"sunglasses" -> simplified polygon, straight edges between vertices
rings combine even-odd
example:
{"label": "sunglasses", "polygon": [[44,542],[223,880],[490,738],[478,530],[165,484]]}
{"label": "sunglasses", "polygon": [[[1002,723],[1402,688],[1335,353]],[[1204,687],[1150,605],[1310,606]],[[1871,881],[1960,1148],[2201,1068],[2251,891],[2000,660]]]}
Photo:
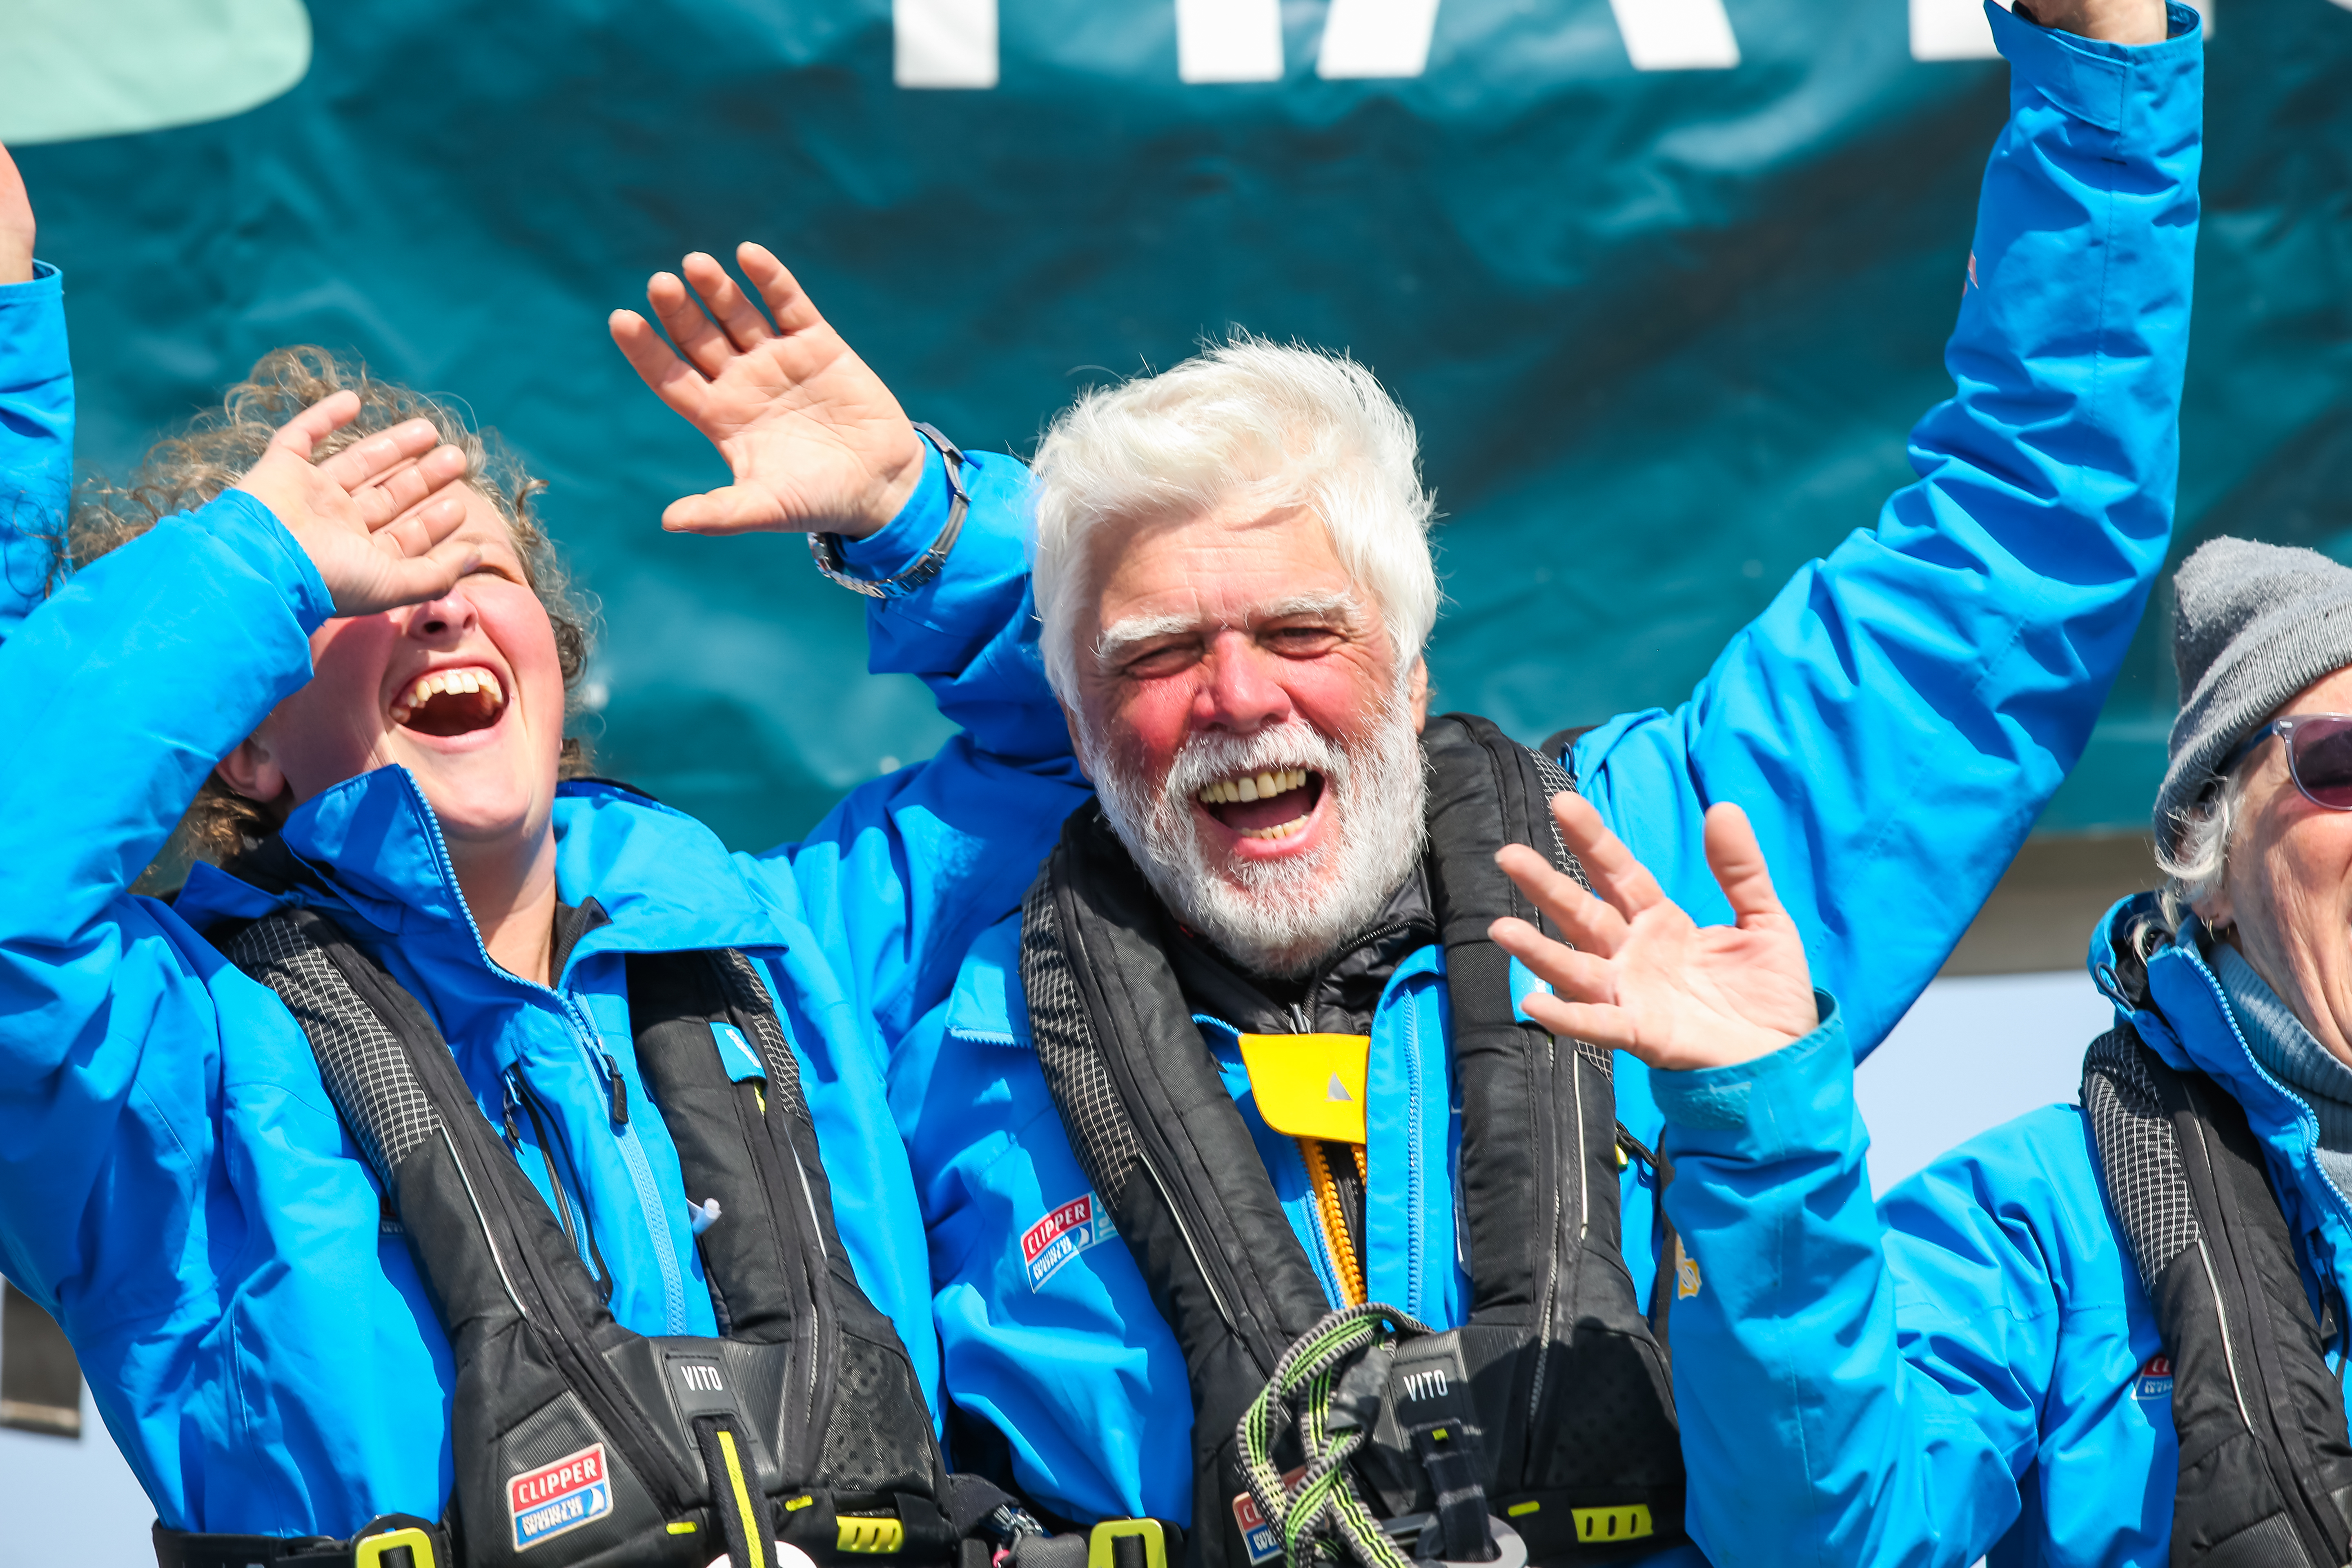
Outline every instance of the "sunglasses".
{"label": "sunglasses", "polygon": [[2268,738],[2276,735],[2286,748],[2291,777],[2301,794],[2321,808],[2336,811],[2352,810],[2352,714],[2305,714],[2282,716],[2259,728],[2229,755],[2216,772],[2226,775]]}

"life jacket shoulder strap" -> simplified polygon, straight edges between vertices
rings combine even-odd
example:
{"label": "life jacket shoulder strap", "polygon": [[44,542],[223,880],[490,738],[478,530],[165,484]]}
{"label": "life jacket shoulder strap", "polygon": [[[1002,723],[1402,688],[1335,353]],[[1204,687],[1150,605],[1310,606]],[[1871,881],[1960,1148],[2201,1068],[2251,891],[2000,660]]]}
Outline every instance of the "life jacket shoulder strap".
{"label": "life jacket shoulder strap", "polygon": [[2306,1295],[2300,1261],[2259,1143],[2240,1104],[2206,1075],[2174,1069],[2123,1023],[2094,1043],[2086,1054],[2082,1091],[2111,1212],[2154,1307],[2172,1380],[2172,1411],[2180,1453],[2170,1558],[2175,1564],[2226,1568],[2251,1563],[2334,1568],[2352,1557],[2352,1448],[2337,1376],[2326,1364],[2322,1331]]}

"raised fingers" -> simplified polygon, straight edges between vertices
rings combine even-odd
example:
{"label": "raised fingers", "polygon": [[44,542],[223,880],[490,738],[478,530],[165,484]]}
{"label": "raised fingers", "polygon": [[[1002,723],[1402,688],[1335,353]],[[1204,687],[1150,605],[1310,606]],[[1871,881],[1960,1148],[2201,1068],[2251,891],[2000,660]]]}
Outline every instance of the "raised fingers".
{"label": "raised fingers", "polygon": [[1705,848],[1710,867],[1734,912],[1735,923],[1746,930],[1760,923],[1785,922],[1788,919],[1774,889],[1760,846],[1742,808],[1729,803],[1719,803],[1709,809],[1705,819]]}
{"label": "raised fingers", "polygon": [[738,262],[747,277],[759,290],[780,331],[788,335],[817,324],[823,320],[809,297],[781,261],[765,247],[751,241],[742,243],[737,252]]}
{"label": "raised fingers", "polygon": [[1622,915],[1559,870],[1548,858],[1523,845],[1507,845],[1496,856],[1497,864],[1570,942],[1592,953],[1613,954],[1624,937],[1627,923]]}
{"label": "raised fingers", "polygon": [[286,448],[307,460],[317,442],[357,416],[361,403],[356,394],[347,390],[338,392],[302,410],[276,432],[269,446]]}
{"label": "raised fingers", "polygon": [[747,296],[716,258],[698,251],[685,258],[682,266],[688,279],[738,352],[747,351],[775,335],[765,315]]}
{"label": "raised fingers", "polygon": [[[360,440],[316,464],[322,475],[347,491],[356,491],[397,465],[431,450],[439,441],[439,432],[431,421],[419,417]],[[336,400],[331,399],[300,416],[328,406]]]}
{"label": "raised fingers", "polygon": [[691,422],[697,421],[708,399],[708,381],[700,373],[682,360],[653,325],[633,310],[615,310],[608,320],[608,328],[615,344],[644,382],[668,405]]}
{"label": "raised fingers", "polygon": [[420,557],[428,554],[464,522],[467,510],[465,499],[451,487],[446,487],[374,530],[374,538],[395,548],[403,556]]}
{"label": "raised fingers", "polygon": [[1545,935],[1530,922],[1507,916],[1493,922],[1488,932],[1496,943],[1539,978],[1549,984],[1557,994],[1576,1001],[1610,1002],[1615,998],[1612,962]]}
{"label": "raised fingers", "polygon": [[462,449],[446,444],[429,450],[423,457],[399,464],[352,492],[364,520],[372,529],[383,526],[467,472],[467,458]]}
{"label": "raised fingers", "polygon": [[1566,847],[1580,862],[1596,893],[1629,921],[1664,900],[1664,892],[1649,871],[1607,827],[1591,803],[1571,790],[1552,796],[1550,804]]}
{"label": "raised fingers", "polygon": [[647,284],[647,300],[660,324],[685,361],[708,378],[719,375],[736,351],[728,335],[710,321],[679,276],[666,271],[654,274]]}

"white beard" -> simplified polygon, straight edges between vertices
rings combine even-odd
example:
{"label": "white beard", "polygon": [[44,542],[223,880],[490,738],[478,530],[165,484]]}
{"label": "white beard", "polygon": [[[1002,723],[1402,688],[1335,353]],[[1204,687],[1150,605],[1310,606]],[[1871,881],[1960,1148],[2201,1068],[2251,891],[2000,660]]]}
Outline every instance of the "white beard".
{"label": "white beard", "polygon": [[[1252,973],[1280,979],[1304,975],[1371,923],[1424,853],[1426,784],[1413,713],[1398,691],[1355,745],[1342,748],[1299,718],[1244,738],[1211,731],[1188,739],[1160,784],[1137,777],[1091,735],[1079,736],[1079,752],[1113,829],[1160,898],[1179,920]],[[1307,768],[1322,774],[1330,818],[1319,847],[1305,856],[1213,865],[1192,805],[1197,790],[1221,778],[1281,768]]]}

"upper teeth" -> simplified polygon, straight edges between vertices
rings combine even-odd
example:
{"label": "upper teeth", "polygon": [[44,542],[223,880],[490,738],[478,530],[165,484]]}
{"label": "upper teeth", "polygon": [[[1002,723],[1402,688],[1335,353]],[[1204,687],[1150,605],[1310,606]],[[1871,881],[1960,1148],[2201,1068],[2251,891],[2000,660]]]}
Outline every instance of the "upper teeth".
{"label": "upper teeth", "polygon": [[486,669],[472,668],[438,671],[421,677],[394,704],[395,714],[404,717],[436,695],[488,693],[494,706],[504,703],[503,691],[496,677]]}
{"label": "upper teeth", "polygon": [[1242,775],[1213,783],[1200,789],[1196,798],[1204,805],[1255,801],[1305,787],[1308,776],[1306,769],[1286,769]]}

